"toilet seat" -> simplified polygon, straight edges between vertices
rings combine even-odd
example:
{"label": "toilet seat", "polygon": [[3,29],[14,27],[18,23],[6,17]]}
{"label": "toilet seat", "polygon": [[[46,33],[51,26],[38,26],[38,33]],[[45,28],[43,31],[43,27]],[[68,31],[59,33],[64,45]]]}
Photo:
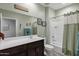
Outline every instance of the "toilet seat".
{"label": "toilet seat", "polygon": [[46,43],[45,48],[51,49],[55,49],[54,48],[52,45],[47,44]]}

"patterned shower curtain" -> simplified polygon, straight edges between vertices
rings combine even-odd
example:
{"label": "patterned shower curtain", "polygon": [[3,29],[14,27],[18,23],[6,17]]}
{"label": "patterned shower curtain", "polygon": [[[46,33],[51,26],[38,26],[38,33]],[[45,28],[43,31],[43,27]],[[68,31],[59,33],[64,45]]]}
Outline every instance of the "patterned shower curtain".
{"label": "patterned shower curtain", "polygon": [[76,45],[77,41],[76,43],[77,38],[77,34],[79,30],[78,31],[79,26],[78,21],[78,14],[70,14],[72,15],[68,15],[64,16],[65,20],[64,18],[64,32],[63,45],[63,51],[65,55],[67,55],[74,56],[75,54]]}

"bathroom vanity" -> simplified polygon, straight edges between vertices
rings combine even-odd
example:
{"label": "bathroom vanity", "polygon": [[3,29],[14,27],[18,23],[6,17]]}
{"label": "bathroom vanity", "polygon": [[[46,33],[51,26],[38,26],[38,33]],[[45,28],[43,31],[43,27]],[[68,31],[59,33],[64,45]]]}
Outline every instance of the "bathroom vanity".
{"label": "bathroom vanity", "polygon": [[4,40],[0,41],[0,56],[43,56],[44,54],[44,38],[38,37],[31,36],[33,37],[31,37],[24,36],[20,37],[7,38]]}

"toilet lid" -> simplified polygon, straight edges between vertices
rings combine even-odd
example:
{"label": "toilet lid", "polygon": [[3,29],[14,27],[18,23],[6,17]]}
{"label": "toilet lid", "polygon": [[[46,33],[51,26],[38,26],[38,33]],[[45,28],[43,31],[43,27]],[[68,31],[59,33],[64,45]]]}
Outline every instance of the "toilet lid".
{"label": "toilet lid", "polygon": [[46,44],[45,47],[48,48],[55,48],[51,45]]}

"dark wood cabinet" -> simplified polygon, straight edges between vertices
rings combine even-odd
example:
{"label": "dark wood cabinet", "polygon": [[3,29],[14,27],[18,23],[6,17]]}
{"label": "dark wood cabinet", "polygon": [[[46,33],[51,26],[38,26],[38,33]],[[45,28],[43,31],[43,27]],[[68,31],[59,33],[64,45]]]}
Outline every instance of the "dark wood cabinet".
{"label": "dark wood cabinet", "polygon": [[39,40],[41,41],[38,41],[26,44],[21,45],[14,47],[2,50],[0,50],[0,56],[43,56],[44,54],[44,40]]}
{"label": "dark wood cabinet", "polygon": [[18,46],[6,49],[2,50],[0,50],[0,55],[3,56],[13,56],[16,55],[14,56],[21,54],[22,53],[26,53],[23,51],[26,51],[26,45],[22,45]]}
{"label": "dark wood cabinet", "polygon": [[44,42],[42,41],[37,41],[35,44],[34,42],[27,45],[29,46],[26,48],[28,48],[27,53],[28,51],[28,56],[43,56],[44,54]]}

